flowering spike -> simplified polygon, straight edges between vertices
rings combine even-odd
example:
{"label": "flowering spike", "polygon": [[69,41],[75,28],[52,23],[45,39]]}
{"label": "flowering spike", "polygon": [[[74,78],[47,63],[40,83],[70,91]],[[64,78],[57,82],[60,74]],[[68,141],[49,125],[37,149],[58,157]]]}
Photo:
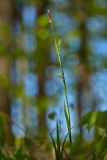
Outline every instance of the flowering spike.
{"label": "flowering spike", "polygon": [[52,23],[52,18],[50,10],[48,9],[47,13],[49,20],[50,23]]}
{"label": "flowering spike", "polygon": [[58,41],[59,52],[61,47],[62,42],[60,38]]}

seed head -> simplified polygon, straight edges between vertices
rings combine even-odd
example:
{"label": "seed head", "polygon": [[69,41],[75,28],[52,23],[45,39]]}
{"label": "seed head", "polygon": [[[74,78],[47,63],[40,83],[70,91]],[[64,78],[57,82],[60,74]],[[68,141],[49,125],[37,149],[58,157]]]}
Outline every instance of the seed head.
{"label": "seed head", "polygon": [[50,10],[48,9],[47,13],[48,17],[50,23],[52,23],[52,18]]}
{"label": "seed head", "polygon": [[59,49],[60,50],[62,42],[60,38],[58,41],[58,45]]}

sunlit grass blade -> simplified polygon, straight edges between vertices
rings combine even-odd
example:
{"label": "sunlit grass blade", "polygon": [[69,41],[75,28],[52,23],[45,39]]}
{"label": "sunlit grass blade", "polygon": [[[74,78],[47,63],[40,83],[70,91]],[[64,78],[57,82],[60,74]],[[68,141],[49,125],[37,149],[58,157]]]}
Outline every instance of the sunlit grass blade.
{"label": "sunlit grass blade", "polygon": [[52,20],[50,11],[48,9],[48,13],[49,21],[51,25],[53,36],[54,43],[56,51],[56,52],[58,59],[59,64],[61,69],[62,79],[63,79],[64,91],[65,96],[66,100],[67,108],[68,106],[68,99],[67,90],[65,78],[64,73],[63,66],[60,55],[60,47],[55,35],[54,26]]}
{"label": "sunlit grass blade", "polygon": [[[67,90],[65,78],[63,67],[63,66],[60,55],[60,51],[58,43],[56,39],[55,35],[53,35],[55,47],[58,58],[58,60],[61,70],[62,77],[64,88],[64,92],[67,106],[68,108],[68,99]],[[54,32],[53,31],[53,33],[54,33]]]}

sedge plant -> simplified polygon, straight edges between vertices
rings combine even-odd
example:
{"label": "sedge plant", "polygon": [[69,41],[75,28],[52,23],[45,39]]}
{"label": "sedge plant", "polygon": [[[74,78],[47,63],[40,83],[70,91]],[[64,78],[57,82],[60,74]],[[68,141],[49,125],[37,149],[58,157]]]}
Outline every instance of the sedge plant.
{"label": "sedge plant", "polygon": [[63,143],[61,143],[59,129],[59,125],[57,121],[56,124],[56,129],[57,137],[56,144],[54,138],[53,138],[51,134],[51,136],[53,144],[53,145],[55,152],[56,160],[62,160],[63,158],[63,152],[65,152],[67,159],[70,159],[66,153],[64,149],[64,146],[67,139],[67,137],[69,137],[70,151],[69,149],[70,153],[69,152],[71,158],[72,152],[71,148],[72,142],[71,127],[70,114],[70,110],[68,100],[67,88],[65,78],[63,66],[63,64],[61,60],[61,55],[60,57],[61,52],[60,48],[61,44],[61,40],[57,41],[57,39],[55,33],[54,27],[51,14],[50,10],[48,10],[48,16],[49,22],[51,26],[53,39],[54,43],[57,56],[60,69],[61,69],[61,76],[63,84],[64,90],[65,99],[64,106],[64,112],[67,128],[67,134],[65,138],[64,139]]}

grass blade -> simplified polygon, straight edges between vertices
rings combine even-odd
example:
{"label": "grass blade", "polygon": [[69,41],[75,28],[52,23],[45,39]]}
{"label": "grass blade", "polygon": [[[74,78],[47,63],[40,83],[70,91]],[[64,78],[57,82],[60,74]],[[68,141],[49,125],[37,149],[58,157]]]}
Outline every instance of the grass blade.
{"label": "grass blade", "polygon": [[72,143],[71,130],[71,124],[70,119],[70,115],[71,114],[67,113],[66,106],[64,104],[64,113],[66,121],[68,131],[69,135],[69,140],[71,145]]}
{"label": "grass blade", "polygon": [[57,160],[57,149],[55,141],[52,135],[53,134],[50,134],[52,141],[55,153],[56,160]]}
{"label": "grass blade", "polygon": [[57,148],[58,156],[59,160],[61,159],[60,148],[61,148],[60,135],[59,126],[57,121],[56,125],[57,137]]}

